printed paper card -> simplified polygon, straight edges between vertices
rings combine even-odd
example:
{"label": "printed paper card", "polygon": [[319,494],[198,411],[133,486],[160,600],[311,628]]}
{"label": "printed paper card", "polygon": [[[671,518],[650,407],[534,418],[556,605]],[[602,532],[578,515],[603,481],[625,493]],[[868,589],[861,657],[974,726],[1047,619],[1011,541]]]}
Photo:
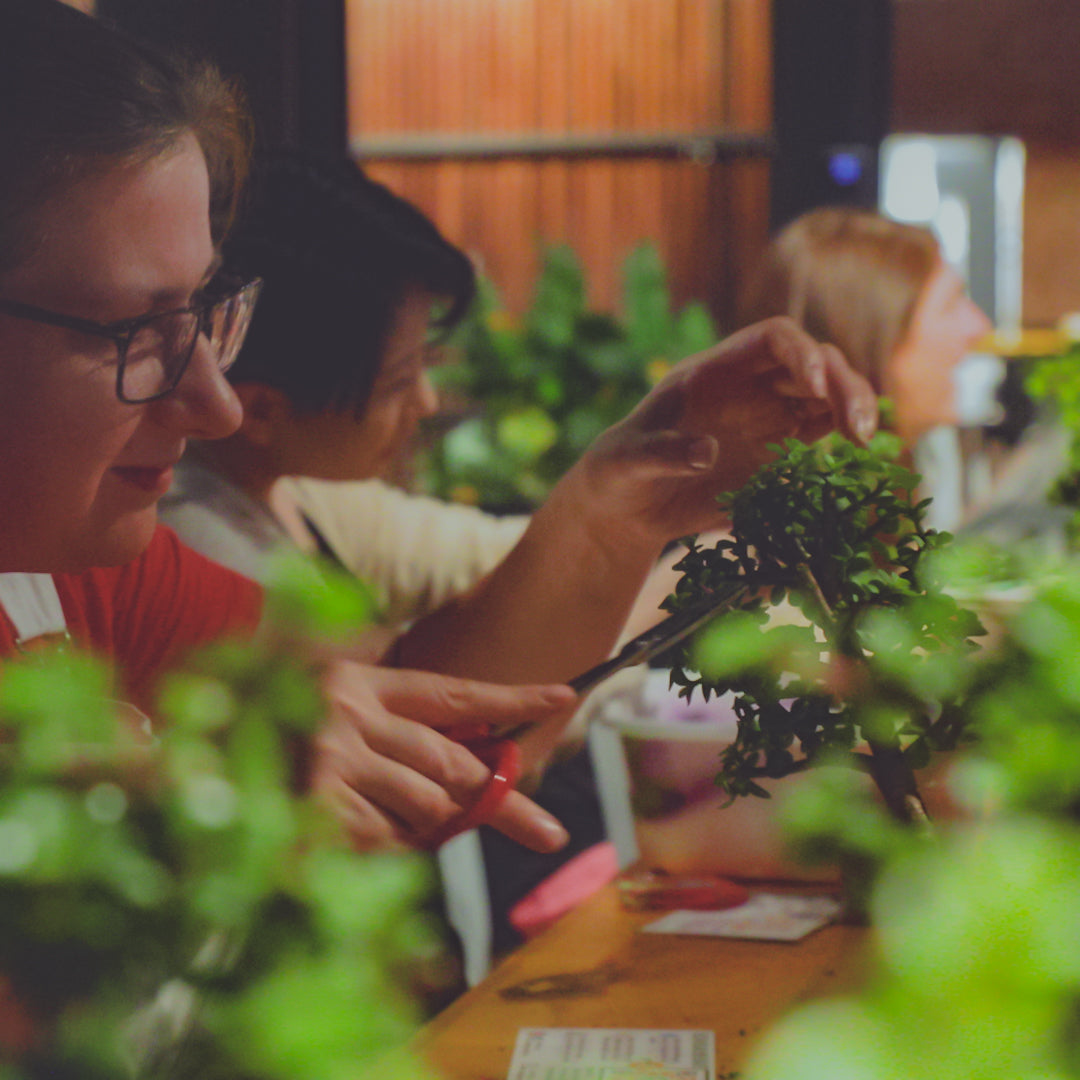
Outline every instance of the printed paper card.
{"label": "printed paper card", "polygon": [[646,932],[712,936],[743,939],[792,942],[799,940],[835,919],[842,910],[842,904],[836,899],[826,896],[806,896],[759,893],[738,907],[717,911],[674,911],[643,928]]}
{"label": "printed paper card", "polygon": [[518,1034],[508,1080],[715,1080],[715,1042],[713,1032],[702,1030],[563,1028],[522,1028]]}

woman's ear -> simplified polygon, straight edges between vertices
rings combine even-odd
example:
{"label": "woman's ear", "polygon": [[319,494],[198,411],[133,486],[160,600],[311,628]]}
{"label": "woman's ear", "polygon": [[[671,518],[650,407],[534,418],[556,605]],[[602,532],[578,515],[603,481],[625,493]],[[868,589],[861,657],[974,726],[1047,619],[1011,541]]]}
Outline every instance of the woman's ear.
{"label": "woman's ear", "polygon": [[234,389],[242,404],[243,410],[243,419],[237,435],[247,439],[252,444],[261,447],[269,447],[278,443],[280,428],[293,418],[294,410],[287,396],[280,390],[265,384],[252,382],[234,383]]}

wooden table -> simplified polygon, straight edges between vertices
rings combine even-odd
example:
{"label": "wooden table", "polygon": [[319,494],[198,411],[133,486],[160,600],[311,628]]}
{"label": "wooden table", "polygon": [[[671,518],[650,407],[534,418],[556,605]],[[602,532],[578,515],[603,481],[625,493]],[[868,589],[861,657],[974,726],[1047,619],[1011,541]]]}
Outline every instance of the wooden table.
{"label": "wooden table", "polygon": [[[795,1003],[843,991],[860,978],[868,931],[864,928],[844,925],[827,926],[797,943],[770,943],[638,933],[639,927],[659,917],[658,913],[631,913],[623,910],[614,885],[607,887],[544,933],[506,958],[483,983],[461,997],[426,1026],[419,1045],[445,1080],[503,1080],[507,1075],[519,1027],[701,1028],[715,1031],[718,1077],[740,1067],[755,1037]],[[548,999],[508,1000],[501,992],[529,978],[601,970],[597,985]]]}

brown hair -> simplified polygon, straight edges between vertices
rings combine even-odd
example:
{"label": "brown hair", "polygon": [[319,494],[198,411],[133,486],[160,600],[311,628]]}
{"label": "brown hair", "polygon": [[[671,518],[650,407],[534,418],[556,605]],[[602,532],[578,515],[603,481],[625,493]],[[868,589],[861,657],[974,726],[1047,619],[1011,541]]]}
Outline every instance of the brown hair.
{"label": "brown hair", "polygon": [[775,315],[789,315],[818,340],[836,345],[854,368],[867,378],[880,394],[885,367],[905,337],[918,299],[941,259],[938,243],[931,230],[890,220],[874,212],[846,207],[828,207],[807,212],[783,229],[769,244],[743,300],[740,322],[744,324]]}
{"label": "brown hair", "polygon": [[4,0],[0,6],[0,275],[22,262],[34,247],[35,214],[50,196],[111,160],[127,161],[149,159],[173,146],[186,131],[195,134],[206,159],[211,185],[211,222],[215,241],[220,240],[231,221],[246,172],[251,140],[250,124],[239,96],[211,65],[191,60],[170,58],[119,31],[56,0]]}

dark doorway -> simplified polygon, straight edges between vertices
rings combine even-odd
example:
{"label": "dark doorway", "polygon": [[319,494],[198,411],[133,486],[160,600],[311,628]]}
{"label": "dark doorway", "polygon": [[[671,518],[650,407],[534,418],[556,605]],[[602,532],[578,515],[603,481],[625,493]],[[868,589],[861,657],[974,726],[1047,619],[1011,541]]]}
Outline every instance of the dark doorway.
{"label": "dark doorway", "polygon": [[774,127],[778,150],[773,173],[772,224],[775,229],[807,210],[819,205],[846,204],[876,207],[878,192],[878,148],[889,129],[889,91],[891,80],[891,0],[774,0]]}

